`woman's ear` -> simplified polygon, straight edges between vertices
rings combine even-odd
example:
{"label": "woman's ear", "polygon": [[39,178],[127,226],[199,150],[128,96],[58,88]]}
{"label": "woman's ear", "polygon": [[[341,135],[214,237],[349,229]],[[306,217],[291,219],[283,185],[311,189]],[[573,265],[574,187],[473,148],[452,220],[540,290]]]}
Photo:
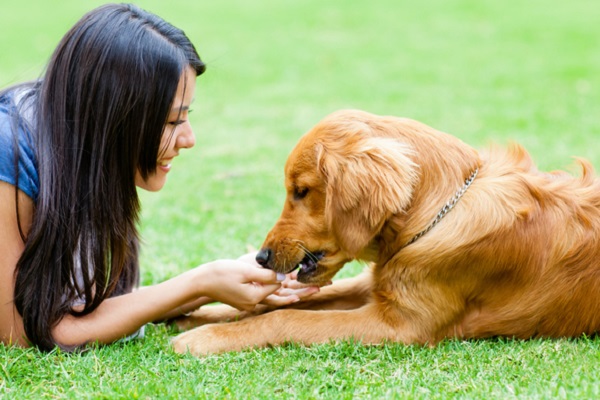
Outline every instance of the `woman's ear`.
{"label": "woman's ear", "polygon": [[326,143],[320,143],[317,151],[320,169],[327,181],[325,215],[331,229],[342,249],[351,256],[355,256],[366,247],[391,215],[402,212],[410,202],[414,186],[417,180],[417,166],[409,157],[411,150],[407,145],[395,139],[368,136],[355,132],[337,137],[335,145],[328,147]]}

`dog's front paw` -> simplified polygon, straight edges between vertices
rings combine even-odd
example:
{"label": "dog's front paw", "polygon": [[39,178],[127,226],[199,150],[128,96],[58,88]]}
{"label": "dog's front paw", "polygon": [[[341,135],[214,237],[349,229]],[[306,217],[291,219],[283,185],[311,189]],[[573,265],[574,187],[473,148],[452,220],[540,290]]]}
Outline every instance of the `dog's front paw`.
{"label": "dog's front paw", "polygon": [[172,344],[175,352],[182,354],[189,353],[195,356],[202,356],[217,353],[218,349],[222,347],[218,342],[217,338],[211,332],[212,329],[211,325],[204,325],[181,334],[172,339]]}
{"label": "dog's front paw", "polygon": [[231,351],[240,350],[239,340],[235,340],[224,324],[208,324],[183,333],[177,336],[171,341],[175,352],[183,354],[188,353],[198,357]]}

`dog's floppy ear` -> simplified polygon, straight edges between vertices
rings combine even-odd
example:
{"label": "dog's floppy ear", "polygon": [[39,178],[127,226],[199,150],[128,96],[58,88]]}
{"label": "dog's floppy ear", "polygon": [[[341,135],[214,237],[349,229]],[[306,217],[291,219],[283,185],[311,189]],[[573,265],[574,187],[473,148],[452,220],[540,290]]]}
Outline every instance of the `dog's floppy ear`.
{"label": "dog's floppy ear", "polygon": [[417,180],[417,165],[408,157],[411,153],[410,147],[396,139],[372,136],[364,131],[369,127],[363,124],[357,124],[359,129],[346,130],[330,137],[328,141],[323,141],[317,145],[317,157],[320,169],[327,183],[325,213],[329,226],[343,250],[351,256],[356,256],[373,238],[380,230],[387,219],[392,215],[403,211],[410,202],[414,186]]}

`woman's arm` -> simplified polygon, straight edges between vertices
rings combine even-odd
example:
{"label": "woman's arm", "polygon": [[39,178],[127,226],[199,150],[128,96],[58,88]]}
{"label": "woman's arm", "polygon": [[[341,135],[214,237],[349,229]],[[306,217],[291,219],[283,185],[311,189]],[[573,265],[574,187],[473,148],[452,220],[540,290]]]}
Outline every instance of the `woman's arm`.
{"label": "woman's arm", "polygon": [[218,260],[198,267],[157,285],[149,286],[131,293],[107,299],[93,313],[80,317],[66,315],[53,331],[53,338],[62,345],[73,346],[91,342],[110,343],[133,333],[146,323],[162,319],[183,306],[213,299],[233,306],[242,310],[251,310],[263,299],[281,287],[275,272],[262,268],[258,268],[236,260]]}
{"label": "woman's arm", "polygon": [[182,305],[172,310],[161,316],[153,322],[162,322],[186,315],[192,312],[205,305],[216,302],[215,300],[208,297],[201,297],[197,299],[188,303]]}
{"label": "woman's arm", "polygon": [[[17,262],[25,247],[18,229],[15,204],[15,187],[3,181],[0,181],[0,341],[7,344],[27,345],[22,319],[15,308],[13,299],[15,279],[14,273]],[[22,192],[18,190],[19,202],[19,211],[22,227],[26,235],[31,222],[33,211],[33,201]]]}

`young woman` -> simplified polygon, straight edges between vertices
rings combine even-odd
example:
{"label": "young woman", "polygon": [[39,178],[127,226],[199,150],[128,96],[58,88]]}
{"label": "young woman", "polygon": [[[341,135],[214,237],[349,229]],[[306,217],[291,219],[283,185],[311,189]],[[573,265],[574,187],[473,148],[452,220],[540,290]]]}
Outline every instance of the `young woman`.
{"label": "young woman", "polygon": [[232,260],[218,260],[198,267],[168,281],[136,291],[138,279],[138,234],[139,202],[135,186],[156,192],[162,188],[179,152],[194,145],[195,138],[188,119],[189,108],[194,97],[195,79],[206,70],[194,47],[183,32],[156,16],[131,5],[105,5],[88,13],[66,34],[55,51],[42,79],[0,91],[0,339],[4,344],[35,345],[44,350],[59,346],[70,349],[92,342],[109,343],[135,333],[146,323],[180,315],[215,299],[241,309],[252,309],[257,303],[288,304],[317,290],[279,291],[283,277],[250,263]]}

